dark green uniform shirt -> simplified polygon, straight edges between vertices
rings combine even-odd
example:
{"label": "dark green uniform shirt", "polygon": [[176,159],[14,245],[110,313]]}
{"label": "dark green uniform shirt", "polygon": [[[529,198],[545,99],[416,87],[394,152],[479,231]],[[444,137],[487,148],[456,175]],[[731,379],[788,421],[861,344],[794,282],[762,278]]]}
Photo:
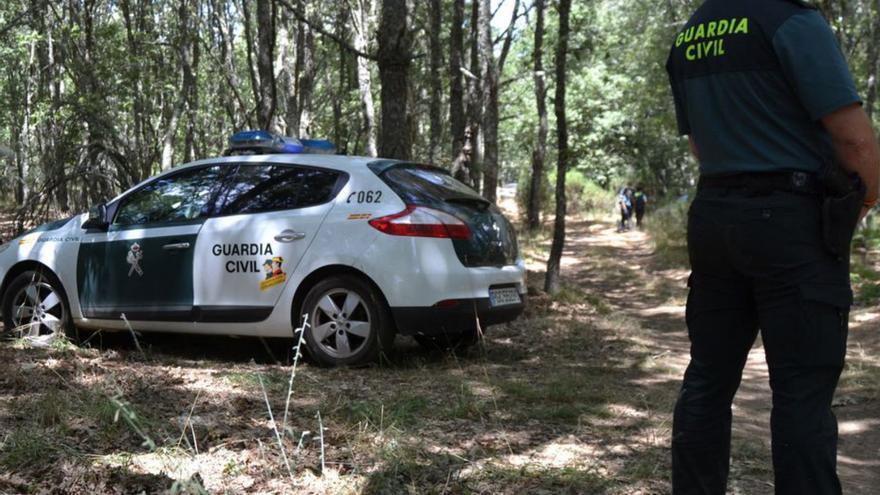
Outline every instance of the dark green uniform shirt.
{"label": "dark green uniform shirt", "polygon": [[860,102],[845,59],[830,27],[818,11],[795,0],[707,0],[695,13],[675,39],[667,64],[675,104],[679,133],[692,135],[697,145],[701,173],[708,175],[785,170],[817,171],[835,157],[831,141],[821,122],[821,118],[845,106]]}

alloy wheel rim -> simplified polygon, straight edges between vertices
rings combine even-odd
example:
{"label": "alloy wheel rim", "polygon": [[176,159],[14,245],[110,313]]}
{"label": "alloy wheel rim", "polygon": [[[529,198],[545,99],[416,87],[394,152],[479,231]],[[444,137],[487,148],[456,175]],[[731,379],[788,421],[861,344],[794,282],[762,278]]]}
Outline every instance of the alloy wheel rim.
{"label": "alloy wheel rim", "polygon": [[65,310],[60,293],[41,277],[37,276],[16,293],[13,298],[11,319],[14,326],[13,331],[18,333],[20,337],[35,337],[41,335],[53,334],[62,330],[62,324],[65,318]]}
{"label": "alloy wheel rim", "polygon": [[333,289],[322,294],[310,315],[310,331],[314,340],[323,352],[334,358],[341,359],[350,358],[359,352],[367,345],[372,329],[370,312],[360,295],[349,289]]}

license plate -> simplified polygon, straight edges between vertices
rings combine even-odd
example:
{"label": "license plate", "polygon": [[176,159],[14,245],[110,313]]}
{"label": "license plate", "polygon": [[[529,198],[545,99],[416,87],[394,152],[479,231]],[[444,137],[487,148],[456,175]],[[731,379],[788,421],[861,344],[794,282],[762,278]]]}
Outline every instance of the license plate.
{"label": "license plate", "polygon": [[490,304],[492,307],[499,306],[517,304],[521,303],[520,295],[515,287],[509,287],[505,288],[491,289],[489,291]]}

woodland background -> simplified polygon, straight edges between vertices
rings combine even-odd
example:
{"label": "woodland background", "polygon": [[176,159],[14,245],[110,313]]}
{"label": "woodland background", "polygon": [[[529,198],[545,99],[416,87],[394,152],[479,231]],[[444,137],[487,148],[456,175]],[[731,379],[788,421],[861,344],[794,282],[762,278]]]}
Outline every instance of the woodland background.
{"label": "woodland background", "polygon": [[[695,182],[696,168],[683,139],[677,137],[664,65],[671,39],[699,2],[692,0],[432,0],[421,2],[402,0],[6,0],[0,7],[0,207],[12,221],[5,226],[5,238],[38,221],[83,211],[158,172],[195,159],[218,155],[234,131],[261,127],[294,136],[332,139],[343,153],[409,159],[445,166],[494,201],[498,183],[519,182],[518,198],[530,231],[540,228],[543,213],[560,212],[551,263],[561,249],[566,209],[611,208],[606,192],[626,183],[644,185],[655,203],[687,193]],[[836,31],[870,115],[874,118],[880,41],[880,0],[823,0],[817,2]]]}

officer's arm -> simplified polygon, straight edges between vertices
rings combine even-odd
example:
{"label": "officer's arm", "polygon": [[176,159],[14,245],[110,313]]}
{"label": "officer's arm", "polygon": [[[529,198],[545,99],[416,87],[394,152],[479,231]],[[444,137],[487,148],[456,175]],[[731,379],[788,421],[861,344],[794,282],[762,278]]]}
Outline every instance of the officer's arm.
{"label": "officer's arm", "polygon": [[688,138],[691,152],[696,159],[699,160],[699,156],[697,147],[694,139],[692,135],[688,135]]}
{"label": "officer's arm", "polygon": [[[848,171],[858,173],[867,187],[866,204],[875,203],[880,195],[880,150],[870,122],[866,114],[859,104],[853,104],[833,112],[822,118],[822,122],[832,138],[841,166]],[[863,215],[867,213],[868,208],[864,208]]]}

